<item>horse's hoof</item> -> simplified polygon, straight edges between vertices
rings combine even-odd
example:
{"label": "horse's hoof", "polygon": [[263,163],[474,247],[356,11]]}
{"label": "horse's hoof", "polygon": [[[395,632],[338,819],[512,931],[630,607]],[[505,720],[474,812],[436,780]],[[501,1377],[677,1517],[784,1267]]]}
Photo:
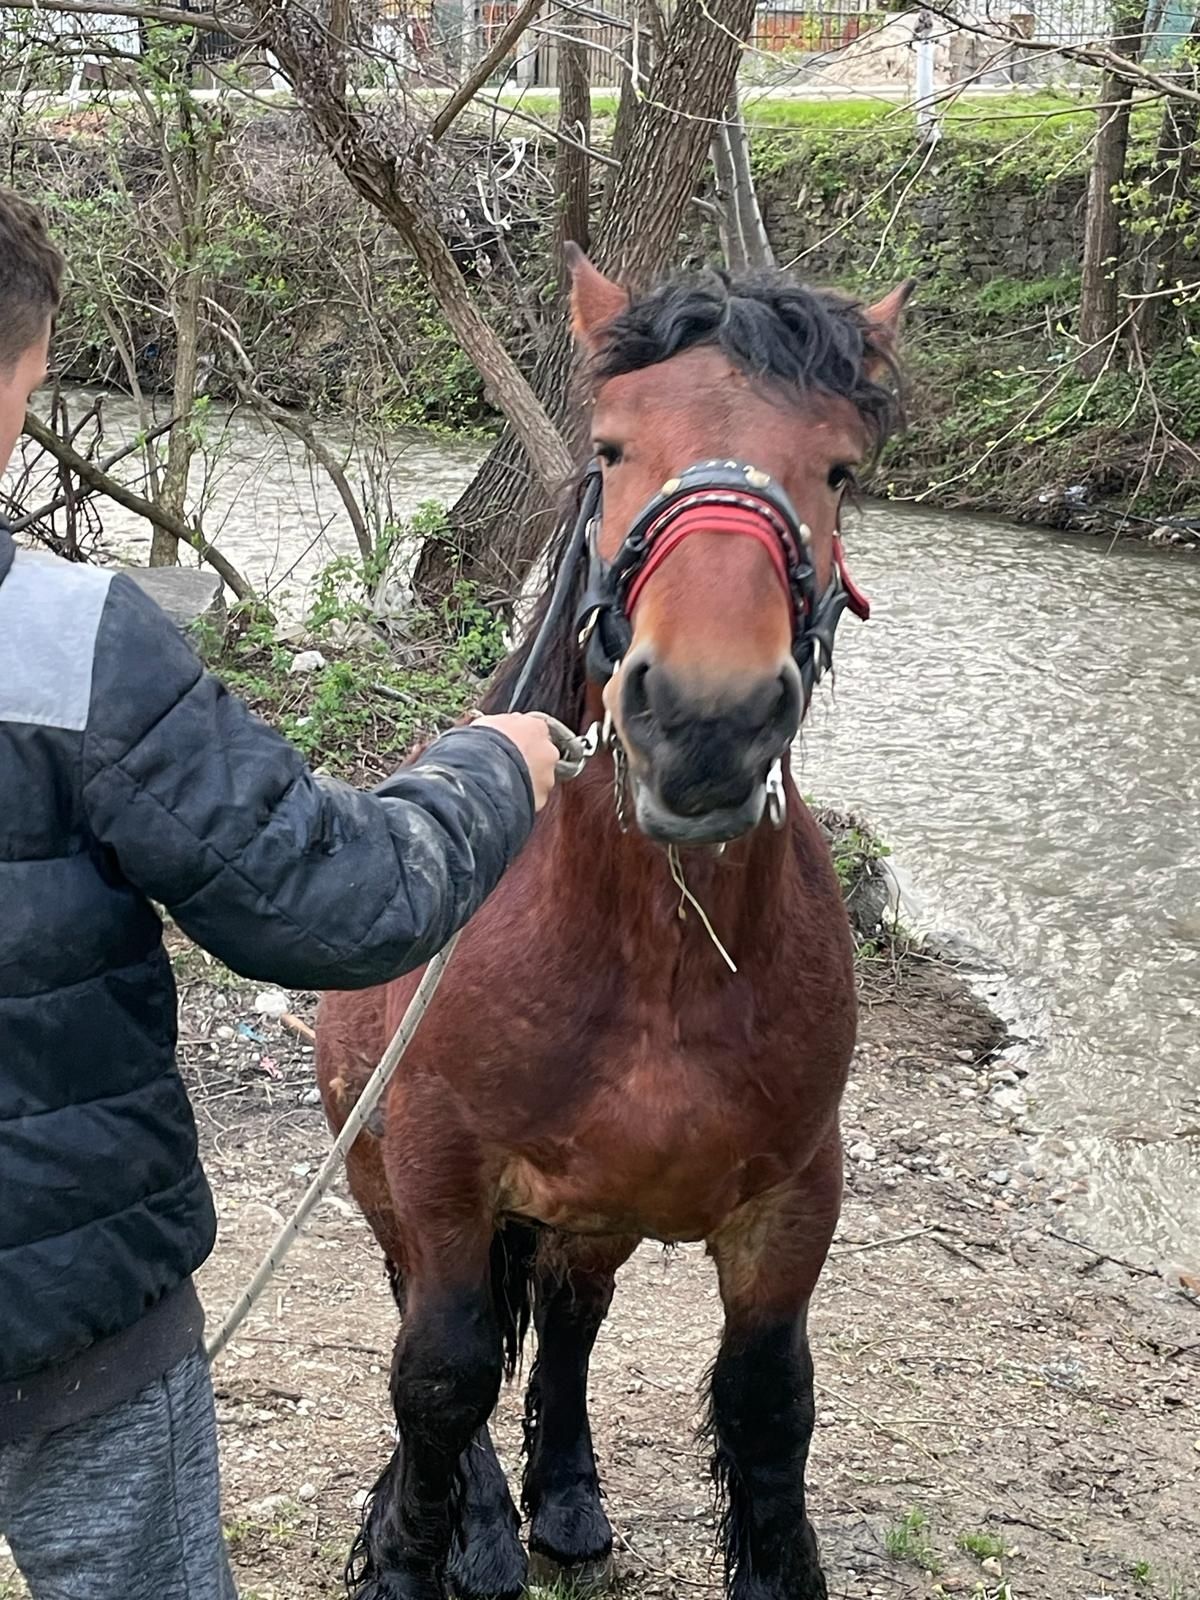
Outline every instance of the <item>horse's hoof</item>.
{"label": "horse's hoof", "polygon": [[529,1562],[529,1577],[531,1586],[557,1587],[559,1591],[581,1600],[609,1592],[616,1584],[616,1563],[613,1554],[574,1565],[564,1565],[551,1556],[541,1551],[531,1550]]}
{"label": "horse's hoof", "polygon": [[506,1537],[474,1540],[466,1552],[456,1551],[452,1556],[448,1569],[448,1587],[455,1600],[520,1600],[526,1591],[528,1562],[523,1547],[516,1536],[505,1531]]}

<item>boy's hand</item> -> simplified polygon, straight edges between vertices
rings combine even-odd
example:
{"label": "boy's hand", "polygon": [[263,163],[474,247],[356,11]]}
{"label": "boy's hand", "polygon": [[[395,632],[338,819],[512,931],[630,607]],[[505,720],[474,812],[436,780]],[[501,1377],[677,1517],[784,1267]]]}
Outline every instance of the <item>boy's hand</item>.
{"label": "boy's hand", "polygon": [[537,714],[511,714],[478,717],[471,723],[471,727],[490,728],[508,738],[517,748],[529,771],[533,789],[536,811],[542,810],[555,786],[555,770],[561,755],[551,736],[546,721]]}

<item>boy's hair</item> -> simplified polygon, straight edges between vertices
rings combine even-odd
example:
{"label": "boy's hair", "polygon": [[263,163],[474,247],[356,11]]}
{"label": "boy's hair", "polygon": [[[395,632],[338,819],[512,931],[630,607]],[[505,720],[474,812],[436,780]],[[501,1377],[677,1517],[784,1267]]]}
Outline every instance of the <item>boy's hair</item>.
{"label": "boy's hair", "polygon": [[12,368],[43,334],[48,320],[53,318],[59,306],[64,263],[62,255],[48,237],[42,217],[34,207],[10,191],[0,188],[0,372]]}

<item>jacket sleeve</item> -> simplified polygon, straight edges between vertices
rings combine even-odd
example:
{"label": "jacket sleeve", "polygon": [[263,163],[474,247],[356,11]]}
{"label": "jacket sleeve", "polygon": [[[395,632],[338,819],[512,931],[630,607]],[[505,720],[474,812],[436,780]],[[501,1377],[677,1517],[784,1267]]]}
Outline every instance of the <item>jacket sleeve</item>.
{"label": "jacket sleeve", "polygon": [[535,813],[528,770],[513,744],[492,730],[461,729],[445,736],[371,795],[314,776],[298,753],[207,673],[169,619],[124,575],[113,579],[97,637],[89,718],[83,745],[83,793],[89,827],[129,883],[168,909],[186,934],[244,976],[300,988],[355,988],[381,983],[428,960],[480,906],[526,841]]}

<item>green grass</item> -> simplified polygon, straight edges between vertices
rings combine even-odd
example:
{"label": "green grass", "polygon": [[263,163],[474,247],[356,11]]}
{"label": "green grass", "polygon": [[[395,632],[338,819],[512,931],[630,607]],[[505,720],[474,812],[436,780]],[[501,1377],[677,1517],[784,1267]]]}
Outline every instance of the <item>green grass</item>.
{"label": "green grass", "polygon": [[[1086,146],[1095,130],[1096,114],[1092,100],[1085,96],[1045,91],[1025,94],[965,96],[942,106],[943,145],[939,161],[957,144],[991,144],[1000,153],[1008,145],[1062,148]],[[745,123],[756,138],[791,134],[860,135],[869,132],[911,146],[916,113],[902,101],[870,98],[802,99],[772,98],[767,91],[750,88],[743,97]],[[500,105],[553,126],[558,119],[559,98],[534,91],[520,96],[507,92],[500,97]],[[616,93],[596,92],[592,95],[593,139],[602,148],[610,137],[618,106]],[[1159,111],[1150,105],[1136,107],[1133,118],[1133,143],[1157,130]]]}
{"label": "green grass", "polygon": [[923,1510],[915,1507],[908,1510],[898,1522],[892,1525],[885,1534],[885,1549],[893,1559],[910,1563],[935,1574],[940,1570],[940,1560],[929,1538],[929,1518]]}
{"label": "green grass", "polygon": [[981,1560],[992,1559],[1001,1559],[1005,1553],[1005,1546],[1003,1540],[997,1536],[984,1530],[973,1530],[961,1534],[957,1542],[959,1549]]}

